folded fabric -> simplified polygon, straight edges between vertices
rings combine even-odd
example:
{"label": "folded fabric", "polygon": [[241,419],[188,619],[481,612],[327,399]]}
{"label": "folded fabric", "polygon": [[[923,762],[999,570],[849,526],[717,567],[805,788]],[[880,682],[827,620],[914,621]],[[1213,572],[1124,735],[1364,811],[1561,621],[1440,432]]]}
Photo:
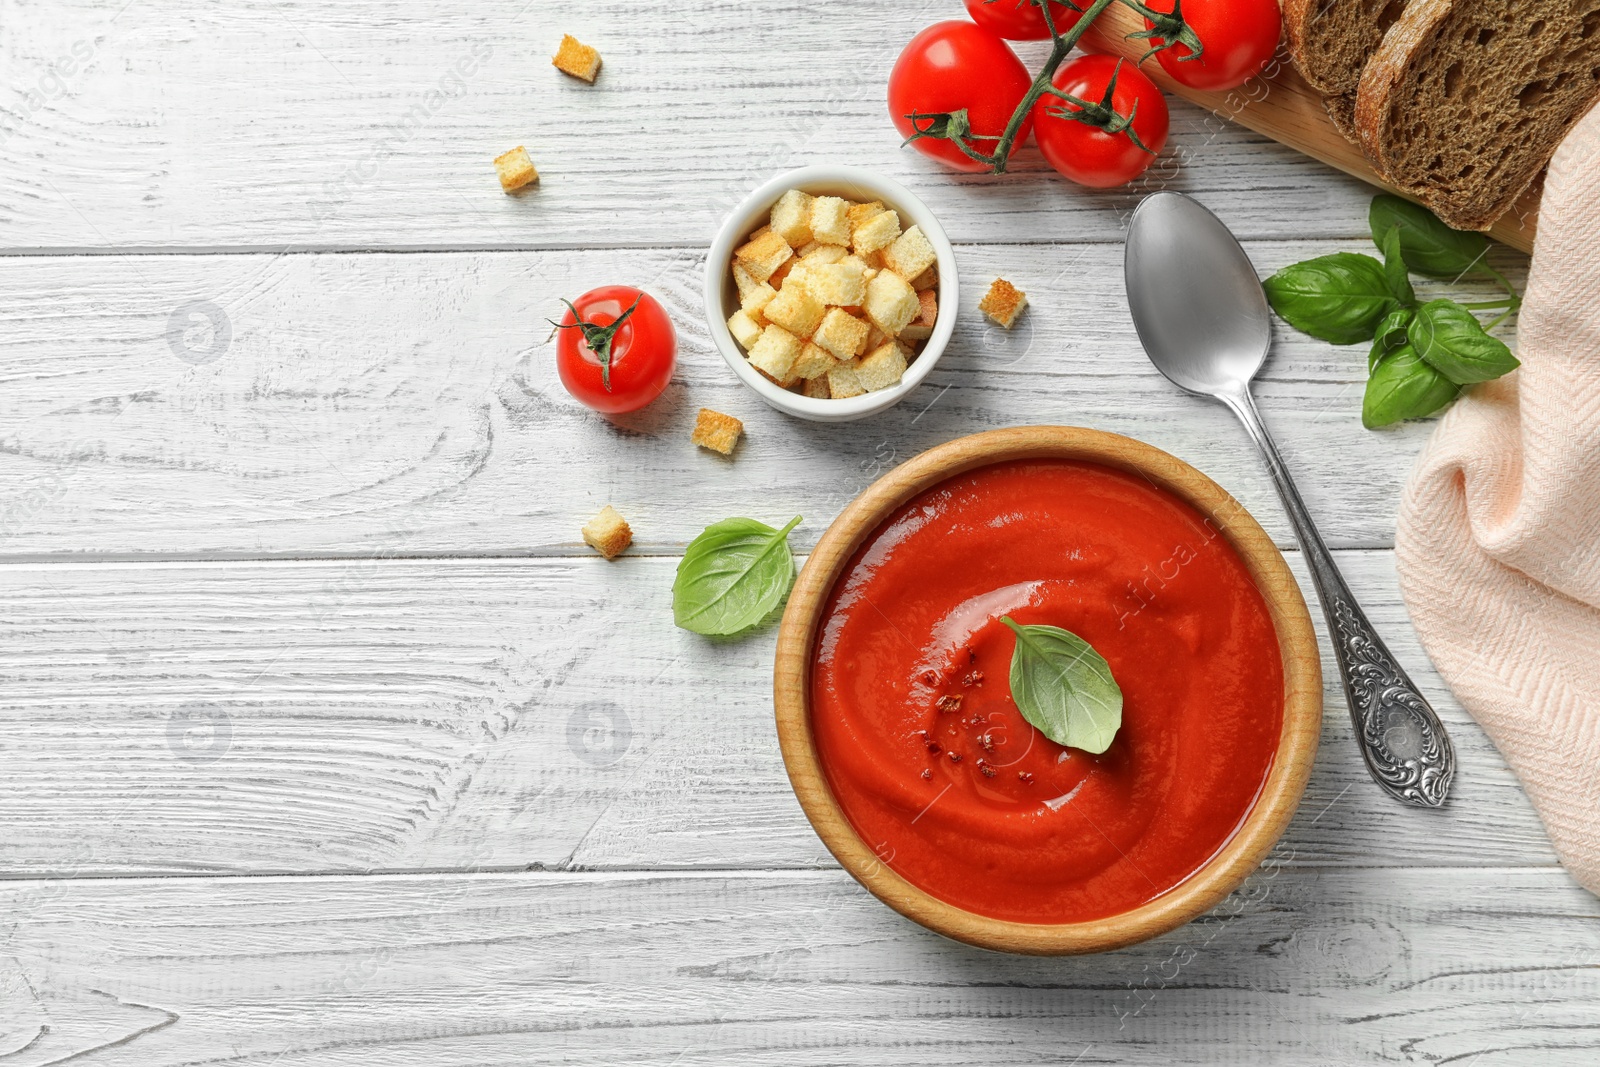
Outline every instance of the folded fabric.
{"label": "folded fabric", "polygon": [[1600,114],[1597,107],[1568,136],[1550,163],[1527,290],[1518,321],[1518,355],[1524,366],[1506,378],[1474,387],[1444,417],[1427,444],[1403,495],[1395,541],[1401,588],[1419,636],[1443,678],[1504,755],[1537,809],[1562,860],[1580,883],[1600,894]]}

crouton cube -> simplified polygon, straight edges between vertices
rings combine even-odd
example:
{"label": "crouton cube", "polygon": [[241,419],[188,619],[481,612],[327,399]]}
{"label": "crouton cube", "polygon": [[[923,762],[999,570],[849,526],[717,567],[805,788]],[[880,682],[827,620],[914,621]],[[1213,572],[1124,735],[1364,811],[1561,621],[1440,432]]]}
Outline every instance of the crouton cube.
{"label": "crouton cube", "polygon": [[752,291],[762,283],[753,277],[743,265],[736,261],[732,265],[732,273],[741,301]]}
{"label": "crouton cube", "polygon": [[867,281],[864,269],[847,261],[837,263],[812,265],[808,263],[805,276],[805,286],[823,304],[834,307],[859,306],[866,297]]}
{"label": "crouton cube", "polygon": [[770,285],[765,282],[760,282],[750,289],[748,293],[741,297],[740,305],[742,310],[753,317],[760,315],[762,311],[777,295],[777,291]]}
{"label": "crouton cube", "polygon": [[694,444],[727,455],[731,454],[743,430],[742,421],[737,418],[702,407],[699,411],[691,439]]}
{"label": "crouton cube", "polygon": [[1025,294],[1006,280],[997,278],[993,283],[980,303],[979,308],[985,315],[1004,328],[1010,330],[1027,303]]}
{"label": "crouton cube", "polygon": [[539,176],[524,147],[518,146],[494,159],[494,165],[500,182],[504,191],[512,192],[539,181]]}
{"label": "crouton cube", "polygon": [[840,360],[850,360],[862,352],[869,330],[869,324],[836,307],[828,310],[813,337],[813,342]]}
{"label": "crouton cube", "polygon": [[845,259],[848,255],[847,249],[843,245],[825,244],[814,242],[799,254],[802,259],[810,263],[819,264],[828,264],[837,263]]}
{"label": "crouton cube", "polygon": [[899,337],[901,341],[921,341],[930,337],[937,318],[937,299],[933,290],[925,290],[918,293],[919,309],[917,316],[900,332]]}
{"label": "crouton cube", "polygon": [[800,261],[797,257],[791,257],[769,277],[767,284],[780,289],[795,267],[799,265]]}
{"label": "crouton cube", "polygon": [[735,257],[757,281],[764,282],[793,255],[792,250],[784,239],[774,231],[769,230],[755,237],[736,251]]}
{"label": "crouton cube", "polygon": [[851,203],[847,209],[847,220],[852,231],[857,226],[879,213],[885,211],[885,206],[880,200],[862,203]]}
{"label": "crouton cube", "polygon": [[552,61],[553,65],[563,72],[592,84],[601,66],[601,57],[595,48],[582,44],[570,35],[563,35],[559,48]]}
{"label": "crouton cube", "polygon": [[780,236],[793,248],[799,248],[812,240],[810,221],[812,197],[798,189],[791,189],[783,194],[772,209],[770,219],[771,230]]}
{"label": "crouton cube", "polygon": [[748,313],[741,309],[733,314],[729,319],[727,324],[730,332],[738,344],[747,351],[759,340],[763,327]]}
{"label": "crouton cube", "polygon": [[914,290],[921,292],[935,287],[938,282],[937,265],[930,267],[914,278],[909,279]]}
{"label": "crouton cube", "polygon": [[855,257],[860,259],[865,267],[870,271],[875,271],[884,268],[884,254],[882,250],[875,250],[862,253]]}
{"label": "crouton cube", "polygon": [[801,343],[798,338],[781,327],[769,324],[749,353],[749,362],[759,370],[780,383],[790,380],[792,367],[801,352]]}
{"label": "crouton cube", "polygon": [[630,545],[632,540],[631,529],[625,519],[608,504],[592,519],[582,527],[581,533],[584,541],[608,560],[614,558]]}
{"label": "crouton cube", "polygon": [[802,394],[808,397],[819,399],[831,399],[831,392],[826,374],[814,378],[802,380]]}
{"label": "crouton cube", "polygon": [[891,271],[882,271],[872,278],[867,287],[867,293],[863,307],[869,319],[890,337],[896,336],[920,312],[920,302],[915,292],[905,280]]}
{"label": "crouton cube", "polygon": [[916,278],[936,261],[937,257],[934,248],[919,227],[914,225],[902,233],[883,253],[885,266],[909,281]]}
{"label": "crouton cube", "polygon": [[830,397],[834,399],[843,399],[864,394],[866,390],[861,383],[856,372],[857,361],[851,360],[846,362],[842,362],[831,368],[827,375]]}
{"label": "crouton cube", "polygon": [[888,388],[898,383],[906,370],[909,351],[905,346],[891,340],[874,349],[858,361],[855,371],[858,380],[862,387],[869,392]]}
{"label": "crouton cube", "polygon": [[791,368],[791,372],[800,378],[809,380],[824,376],[838,361],[833,355],[812,342],[806,342],[803,346],[800,354]]}
{"label": "crouton cube", "polygon": [[808,337],[815,332],[827,309],[824,304],[811,294],[809,277],[806,285],[794,284],[785,285],[769,303],[762,309],[762,313],[768,321],[799,337]]}
{"label": "crouton cube", "polygon": [[813,239],[829,244],[842,246],[849,244],[851,233],[849,214],[850,203],[839,197],[821,196],[813,199],[811,206],[810,229]]}
{"label": "crouton cube", "polygon": [[859,256],[886,248],[902,235],[898,215],[892,211],[883,211],[869,218],[854,228],[852,232],[851,247]]}

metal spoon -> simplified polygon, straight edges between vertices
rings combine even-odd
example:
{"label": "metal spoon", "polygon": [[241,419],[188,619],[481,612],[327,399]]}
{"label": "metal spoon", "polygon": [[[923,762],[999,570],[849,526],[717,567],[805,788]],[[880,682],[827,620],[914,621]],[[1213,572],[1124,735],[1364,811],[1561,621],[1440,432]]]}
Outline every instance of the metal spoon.
{"label": "metal spoon", "polygon": [[1160,191],[1145,198],[1132,218],[1125,251],[1125,282],[1130,309],[1140,339],[1152,363],[1180,388],[1221,401],[1239,418],[1261,451],[1299,539],[1326,616],[1357,739],[1372,777],[1392,796],[1407,804],[1437,808],[1445,800],[1454,772],[1454,750],[1435,712],[1391,655],[1356,602],[1322,540],[1254,404],[1248,385],[1263,363],[1270,343],[1269,308],[1254,266],[1229,229],[1208,210],[1183,194]]}

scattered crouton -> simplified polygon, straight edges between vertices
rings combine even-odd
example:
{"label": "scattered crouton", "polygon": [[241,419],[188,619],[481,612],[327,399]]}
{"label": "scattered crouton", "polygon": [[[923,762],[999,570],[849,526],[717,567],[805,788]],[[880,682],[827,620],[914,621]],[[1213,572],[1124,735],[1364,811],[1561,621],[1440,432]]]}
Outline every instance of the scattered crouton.
{"label": "scattered crouton", "polygon": [[937,256],[935,250],[918,225],[914,225],[905,231],[883,251],[884,266],[908,280],[915,279],[936,262]]}
{"label": "scattered crouton", "polygon": [[843,360],[853,359],[863,351],[869,330],[868,324],[840,307],[829,308],[813,337],[813,341],[838,359]]}
{"label": "scattered crouton", "polygon": [[611,506],[607,505],[581,529],[583,540],[608,560],[614,558],[631,544],[632,532],[626,520]]}
{"label": "scattered crouton", "polygon": [[707,408],[700,408],[691,438],[694,444],[727,455],[731,454],[743,431],[742,420]]}
{"label": "scattered crouton", "polygon": [[563,35],[558,51],[552,60],[553,65],[563,72],[592,84],[595,80],[601,65],[601,56],[595,48],[581,43],[570,35]]}
{"label": "scattered crouton", "polygon": [[504,191],[513,192],[539,181],[539,175],[523,146],[519,146],[495,158],[494,163],[498,177]]}
{"label": "scattered crouton", "polygon": [[919,298],[908,282],[892,271],[884,270],[874,276],[867,286],[867,293],[863,307],[869,319],[890,337],[896,336],[920,311]]}
{"label": "scattered crouton", "polygon": [[1011,329],[1027,303],[1025,293],[1017,289],[1009,282],[998,277],[993,283],[979,305],[979,309],[992,320],[1007,330]]}
{"label": "scattered crouton", "polygon": [[781,384],[790,379],[792,367],[801,352],[801,342],[797,337],[777,325],[768,325],[748,355],[749,362],[759,370]]}
{"label": "scattered crouton", "polygon": [[736,251],[735,256],[753,278],[760,282],[766,282],[779,267],[792,257],[793,253],[787,242],[776,232],[768,230],[748,242]]}
{"label": "scattered crouton", "polygon": [[812,231],[810,221],[813,197],[797,189],[790,189],[780,198],[771,211],[771,229],[784,239],[791,248],[799,248],[812,240]]}

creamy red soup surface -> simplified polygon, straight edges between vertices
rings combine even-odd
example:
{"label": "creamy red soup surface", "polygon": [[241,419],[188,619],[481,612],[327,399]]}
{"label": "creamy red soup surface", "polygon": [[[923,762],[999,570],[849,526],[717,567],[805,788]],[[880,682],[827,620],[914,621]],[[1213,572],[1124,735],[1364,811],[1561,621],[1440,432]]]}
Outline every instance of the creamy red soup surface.
{"label": "creamy red soup surface", "polygon": [[[1178,886],[1226,844],[1248,814],[1271,769],[1284,718],[1282,660],[1267,605],[1227,537],[1188,503],[1137,475],[1097,464],[1065,460],[1004,462],[959,475],[926,491],[893,514],[856,550],[830,594],[813,654],[811,716],[818,752],[832,790],[858,834],[896,873],[943,900],[981,915],[1035,924],[1085,921],[1129,911]],[[1122,725],[1107,751],[1097,756],[1053,743],[1022,718],[1007,684],[1016,636],[999,621],[1007,614],[1019,623],[1061,626],[1086,639],[1107,661],[1124,697]]]}

